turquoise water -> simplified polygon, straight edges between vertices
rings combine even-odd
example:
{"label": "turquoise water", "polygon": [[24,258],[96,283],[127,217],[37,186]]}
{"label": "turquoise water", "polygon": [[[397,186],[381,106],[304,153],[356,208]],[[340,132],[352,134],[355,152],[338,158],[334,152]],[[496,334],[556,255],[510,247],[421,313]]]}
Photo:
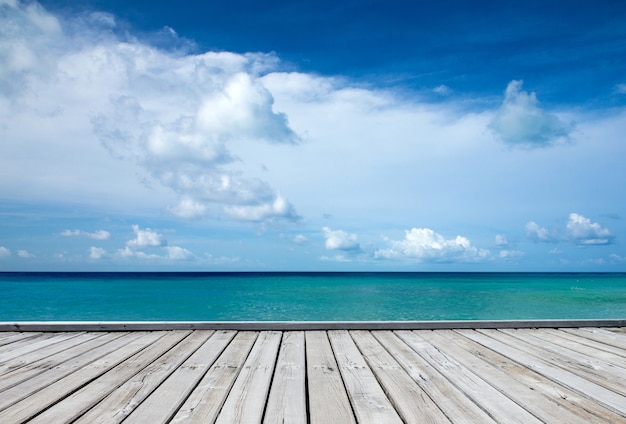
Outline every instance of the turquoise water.
{"label": "turquoise water", "polygon": [[225,321],[378,320],[476,320],[527,319],[622,319],[626,317],[626,274],[508,273],[0,273],[0,321],[79,320],[111,320],[138,321],[161,320]]}

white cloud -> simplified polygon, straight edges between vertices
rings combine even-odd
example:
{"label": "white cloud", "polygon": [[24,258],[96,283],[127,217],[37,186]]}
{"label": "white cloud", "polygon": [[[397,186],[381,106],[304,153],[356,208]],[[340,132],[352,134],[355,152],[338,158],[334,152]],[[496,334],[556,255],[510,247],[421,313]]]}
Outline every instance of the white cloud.
{"label": "white cloud", "polygon": [[499,248],[504,248],[510,245],[507,237],[506,236],[506,235],[501,234],[497,234],[495,237],[495,246]]}
{"label": "white cloud", "polygon": [[332,230],[328,227],[324,227],[323,230],[325,239],[325,246],[327,250],[338,250],[355,252],[362,250],[356,234],[350,234],[342,230]]}
{"label": "white cloud", "polygon": [[448,86],[444,85],[439,85],[433,89],[433,92],[443,96],[446,96],[452,93],[452,91]]}
{"label": "white cloud", "polygon": [[191,258],[194,256],[192,252],[184,248],[177,246],[165,246],[166,253],[167,251],[166,257],[171,260],[183,260]]}
{"label": "white cloud", "polygon": [[513,80],[509,83],[506,89],[503,103],[491,122],[489,127],[501,140],[510,145],[530,148],[550,146],[560,141],[567,140],[574,125],[564,123],[555,115],[541,109],[535,93],[522,91],[522,81]]}
{"label": "white cloud", "polygon": [[153,246],[163,246],[168,243],[162,239],[162,235],[154,231],[149,228],[143,229],[145,230],[140,229],[138,225],[132,225],[133,232],[135,233],[135,238],[126,242],[127,248],[138,249]]}
{"label": "white cloud", "polygon": [[546,228],[539,226],[535,221],[531,221],[526,224],[525,228],[527,237],[531,240],[537,242],[545,242],[554,243],[559,241],[558,235],[555,231],[546,229]]}
{"label": "white cloud", "polygon": [[601,245],[612,244],[614,237],[609,230],[581,215],[576,213],[570,213],[566,228],[568,238],[572,240],[574,243],[582,245]]}
{"label": "white cloud", "polygon": [[[223,52],[192,54],[157,49],[134,38],[111,31],[116,25],[115,16],[99,12],[60,21],[37,4],[12,2],[2,6],[7,15],[0,28],[0,114],[3,110],[2,93],[7,97],[2,121],[18,116],[31,121],[45,115],[53,119],[55,129],[72,128],[72,138],[98,140],[114,157],[140,166],[154,183],[174,191],[179,196],[179,204],[168,209],[180,218],[196,218],[207,214],[233,211],[230,218],[257,221],[267,216],[272,220],[295,220],[299,218],[292,208],[276,209],[274,204],[283,200],[268,183],[242,170],[246,166],[238,152],[241,142],[264,145],[271,150],[273,146],[299,144],[300,138],[291,128],[286,115],[275,110],[273,97],[261,78],[277,66],[278,61],[273,54],[238,54]],[[76,136],[76,128],[87,128],[91,125],[92,137]],[[164,28],[169,37],[176,37],[175,30]]]}
{"label": "white cloud", "polygon": [[90,253],[89,256],[92,259],[99,259],[106,255],[106,250],[102,248],[92,246],[89,250]]}
{"label": "white cloud", "polygon": [[0,258],[7,257],[11,256],[11,251],[7,248],[3,246],[0,246]]}
{"label": "white cloud", "polygon": [[525,253],[521,251],[517,250],[501,250],[499,253],[499,258],[504,259],[509,259],[524,256]]}
{"label": "white cloud", "polygon": [[30,253],[26,250],[19,250],[18,249],[17,254],[20,258],[32,258],[36,256]]}
{"label": "white cloud", "polygon": [[609,255],[610,260],[614,263],[626,263],[626,257],[622,257],[614,253]]}
{"label": "white cloud", "polygon": [[622,94],[626,94],[626,84],[624,83],[619,83],[621,84],[617,84],[614,89],[615,93]]}
{"label": "white cloud", "polygon": [[295,244],[302,245],[308,243],[308,238],[305,236],[301,234],[294,236],[293,239],[292,239]]}
{"label": "white cloud", "polygon": [[264,221],[273,221],[281,219],[286,219],[294,221],[301,219],[292,204],[287,201],[284,197],[277,195],[276,197],[260,204],[239,206],[225,206],[224,210],[227,215],[238,220],[245,221],[253,221],[257,222]]}
{"label": "white cloud", "polygon": [[204,204],[193,199],[189,197],[183,197],[177,205],[172,207],[168,207],[168,211],[178,217],[187,219],[198,218],[204,216],[207,212],[207,206]]}
{"label": "white cloud", "polygon": [[103,230],[99,230],[92,232],[88,232],[76,229],[76,230],[68,230],[61,231],[61,236],[67,237],[78,236],[82,236],[90,238],[96,240],[105,240],[109,239],[110,235],[108,231]]}
{"label": "white cloud", "polygon": [[425,262],[431,261],[436,262],[476,262],[486,260],[489,256],[489,251],[472,246],[470,240],[462,236],[458,236],[453,239],[446,239],[441,235],[428,228],[413,228],[405,232],[405,238],[401,240],[387,240],[391,247],[375,251],[375,258],[392,259],[412,259]]}

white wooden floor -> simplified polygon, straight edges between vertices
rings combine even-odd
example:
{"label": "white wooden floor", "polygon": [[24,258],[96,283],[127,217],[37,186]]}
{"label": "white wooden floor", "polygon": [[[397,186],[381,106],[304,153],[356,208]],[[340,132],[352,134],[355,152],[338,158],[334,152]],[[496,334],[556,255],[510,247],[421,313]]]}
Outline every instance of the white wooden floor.
{"label": "white wooden floor", "polygon": [[266,331],[192,330],[105,332],[0,332],[0,423],[155,423],[166,422],[239,423],[463,423],[626,423],[626,328],[533,329],[395,330]]}

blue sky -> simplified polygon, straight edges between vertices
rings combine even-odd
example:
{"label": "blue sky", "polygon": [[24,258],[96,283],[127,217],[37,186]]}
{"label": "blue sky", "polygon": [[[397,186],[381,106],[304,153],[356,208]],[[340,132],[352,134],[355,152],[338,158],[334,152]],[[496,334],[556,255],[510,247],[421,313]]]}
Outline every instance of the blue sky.
{"label": "blue sky", "polygon": [[153,270],[582,271],[626,271],[626,203],[624,199],[626,112],[626,4],[618,1],[474,1],[408,2],[399,1],[201,2],[89,0],[32,2],[0,0],[0,270]]}

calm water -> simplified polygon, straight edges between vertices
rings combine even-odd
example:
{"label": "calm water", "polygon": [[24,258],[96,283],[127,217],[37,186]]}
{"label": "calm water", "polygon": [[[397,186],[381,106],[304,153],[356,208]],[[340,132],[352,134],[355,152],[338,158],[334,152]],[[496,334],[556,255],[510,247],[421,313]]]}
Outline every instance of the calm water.
{"label": "calm water", "polygon": [[0,321],[65,320],[198,320],[202,321],[225,320],[289,321],[310,320],[423,320],[576,319],[622,319],[626,317],[626,274],[500,273],[0,273]]}

